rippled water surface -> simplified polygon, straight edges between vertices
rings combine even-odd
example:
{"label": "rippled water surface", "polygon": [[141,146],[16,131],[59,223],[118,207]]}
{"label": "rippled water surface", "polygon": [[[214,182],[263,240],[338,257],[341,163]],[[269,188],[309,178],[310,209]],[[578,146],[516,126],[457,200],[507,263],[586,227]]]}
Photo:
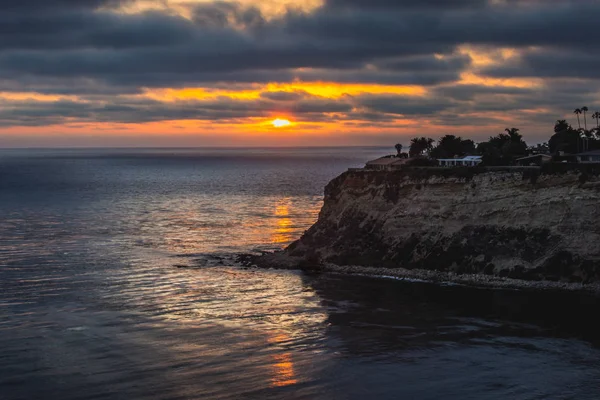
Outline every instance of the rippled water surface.
{"label": "rippled water surface", "polygon": [[348,167],[358,166],[388,150],[369,148],[324,149],[10,150],[0,151],[0,399],[399,399],[597,399],[600,392],[600,329],[596,327],[597,299],[579,294],[498,291],[333,275],[308,276],[288,271],[243,270],[234,263],[235,253],[282,248],[314,223],[321,205],[323,185]]}

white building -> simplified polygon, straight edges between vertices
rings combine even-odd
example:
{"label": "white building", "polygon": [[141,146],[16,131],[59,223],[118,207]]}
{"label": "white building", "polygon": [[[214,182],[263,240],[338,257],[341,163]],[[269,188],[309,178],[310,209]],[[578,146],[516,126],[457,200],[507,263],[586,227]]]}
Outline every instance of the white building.
{"label": "white building", "polygon": [[476,166],[482,162],[482,156],[466,156],[462,158],[438,159],[439,165],[445,167],[468,166]]}
{"label": "white building", "polygon": [[600,163],[600,150],[595,150],[591,151],[577,154],[576,155],[578,162],[583,163]]}

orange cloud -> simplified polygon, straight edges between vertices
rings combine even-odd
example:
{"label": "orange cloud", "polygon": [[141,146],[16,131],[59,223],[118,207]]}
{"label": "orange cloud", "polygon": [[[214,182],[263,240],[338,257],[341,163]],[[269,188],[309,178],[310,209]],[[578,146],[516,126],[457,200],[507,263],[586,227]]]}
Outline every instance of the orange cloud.
{"label": "orange cloud", "polygon": [[200,87],[177,89],[168,88],[160,89],[148,89],[139,97],[146,97],[160,101],[195,100],[208,100],[223,97],[239,100],[251,100],[260,98],[263,92],[304,92],[310,95],[333,99],[337,99],[348,95],[353,96],[367,93],[372,94],[392,94],[414,96],[420,96],[426,94],[426,89],[420,86],[412,85],[387,85],[352,83],[318,82],[273,83],[263,85],[255,84],[249,89],[244,89],[204,88]]}

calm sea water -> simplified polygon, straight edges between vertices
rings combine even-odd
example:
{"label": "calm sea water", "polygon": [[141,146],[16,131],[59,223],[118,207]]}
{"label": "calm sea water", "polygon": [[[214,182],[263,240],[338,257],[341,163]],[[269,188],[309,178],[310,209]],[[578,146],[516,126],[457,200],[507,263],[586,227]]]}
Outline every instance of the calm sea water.
{"label": "calm sea water", "polygon": [[315,222],[322,200],[323,185],[342,171],[390,150],[369,148],[322,149],[0,150],[0,399],[534,399],[597,399],[600,395],[600,330],[597,326],[597,298],[577,294],[489,290],[334,275],[307,276],[297,272],[241,269],[234,261],[235,253],[282,248]]}

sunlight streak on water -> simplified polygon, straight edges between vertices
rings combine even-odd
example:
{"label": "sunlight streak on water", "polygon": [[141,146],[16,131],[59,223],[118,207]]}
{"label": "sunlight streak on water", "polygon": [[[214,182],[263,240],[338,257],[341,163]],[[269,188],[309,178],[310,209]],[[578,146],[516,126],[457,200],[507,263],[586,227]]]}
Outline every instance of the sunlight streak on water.
{"label": "sunlight streak on water", "polygon": [[[250,205],[243,199],[224,199],[218,202],[218,209],[215,205],[207,206],[212,200],[209,196],[198,194],[193,199],[177,202],[169,201],[154,207],[149,211],[122,221],[122,228],[130,231],[143,246],[161,249],[176,254],[195,254],[221,252],[227,253],[248,251],[249,249],[272,250],[280,249],[299,237],[306,228],[315,222],[322,203],[322,196],[313,196],[304,198],[276,197],[272,196],[255,198]],[[162,232],[169,232],[167,237]]]}

